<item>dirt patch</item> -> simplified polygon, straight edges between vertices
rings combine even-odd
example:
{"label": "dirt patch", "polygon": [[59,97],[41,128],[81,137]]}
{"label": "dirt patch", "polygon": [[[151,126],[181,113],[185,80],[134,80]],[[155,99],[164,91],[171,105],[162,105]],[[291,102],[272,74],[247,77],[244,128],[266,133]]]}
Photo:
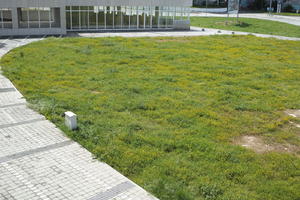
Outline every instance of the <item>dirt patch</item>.
{"label": "dirt patch", "polygon": [[300,148],[294,145],[288,144],[270,143],[266,143],[261,137],[257,136],[251,136],[247,135],[249,136],[243,136],[239,138],[238,138],[233,142],[236,144],[252,150],[256,152],[257,153],[275,152],[279,152],[290,153],[300,155]]}
{"label": "dirt patch", "polygon": [[290,109],[285,111],[284,112],[288,115],[296,118],[300,118],[300,110],[294,110]]}
{"label": "dirt patch", "polygon": [[294,122],[290,121],[289,123],[293,125],[298,128],[300,128],[300,124],[298,124]]}
{"label": "dirt patch", "polygon": [[[285,111],[284,112],[284,113],[292,117],[293,117],[298,120],[300,119],[300,110],[296,110],[290,109]],[[298,128],[300,128],[300,124],[296,122],[290,121],[289,122],[289,123]]]}
{"label": "dirt patch", "polygon": [[101,94],[101,92],[99,91],[91,91],[92,94]]}
{"label": "dirt patch", "polygon": [[247,27],[251,25],[249,24],[244,22],[233,20],[225,20],[227,21],[222,21],[214,23],[217,25],[226,26],[232,26]]}

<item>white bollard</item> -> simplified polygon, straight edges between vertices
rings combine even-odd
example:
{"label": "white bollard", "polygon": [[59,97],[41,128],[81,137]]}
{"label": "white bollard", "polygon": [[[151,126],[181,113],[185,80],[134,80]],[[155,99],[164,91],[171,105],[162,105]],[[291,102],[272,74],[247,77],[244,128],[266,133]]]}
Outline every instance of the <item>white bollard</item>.
{"label": "white bollard", "polygon": [[68,111],[64,113],[65,115],[65,124],[70,130],[74,130],[77,129],[77,115],[70,111]]}

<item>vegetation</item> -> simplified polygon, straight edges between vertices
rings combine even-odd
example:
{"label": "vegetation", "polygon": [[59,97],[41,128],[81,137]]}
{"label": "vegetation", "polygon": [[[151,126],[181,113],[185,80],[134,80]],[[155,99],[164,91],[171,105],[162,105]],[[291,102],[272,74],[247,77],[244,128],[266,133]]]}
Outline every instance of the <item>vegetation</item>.
{"label": "vegetation", "polygon": [[294,7],[290,4],[289,4],[285,6],[284,5],[283,10],[285,12],[293,12],[294,11]]}
{"label": "vegetation", "polygon": [[292,37],[300,37],[300,26],[293,25],[285,23],[272,21],[268,20],[264,20],[248,18],[240,18],[238,23],[236,18],[214,17],[191,17],[191,22],[193,26],[203,27],[207,28],[211,28],[227,30],[238,31],[257,33],[274,35],[278,35]]}
{"label": "vegetation", "polygon": [[290,16],[299,16],[300,18],[300,13],[294,13],[286,12],[283,12],[279,13],[272,13],[273,15],[277,15]]}
{"label": "vegetation", "polygon": [[[254,135],[263,137],[267,141],[300,146],[299,130],[288,122],[292,119],[283,114],[283,110],[300,108],[300,42],[258,38],[251,36],[212,36],[210,37],[166,38],[51,38],[15,49],[6,55],[1,61],[5,75],[13,82],[35,108],[90,151],[99,159],[106,162],[151,192],[162,200],[251,200],[255,199],[264,200],[294,200],[300,197],[300,161],[299,154],[275,153],[258,154],[232,143],[235,138],[244,135]],[[67,110],[74,111],[79,117],[79,129],[73,133],[64,127],[62,113]]]}

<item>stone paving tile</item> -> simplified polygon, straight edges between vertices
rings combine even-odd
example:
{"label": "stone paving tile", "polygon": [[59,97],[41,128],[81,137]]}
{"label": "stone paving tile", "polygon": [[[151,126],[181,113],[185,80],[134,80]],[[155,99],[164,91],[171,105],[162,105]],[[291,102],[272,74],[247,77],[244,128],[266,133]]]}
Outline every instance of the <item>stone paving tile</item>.
{"label": "stone paving tile", "polygon": [[31,120],[39,119],[43,119],[44,117],[36,112],[26,107],[28,106],[24,105],[19,105],[21,106],[17,106],[2,108],[0,108],[0,127],[1,129],[1,125],[8,125],[21,122],[21,123],[24,122]]}
{"label": "stone paving tile", "polygon": [[[93,160],[91,154],[77,144],[74,143],[67,146],[36,154],[30,155],[4,163],[0,163],[0,172],[1,176],[0,183],[0,193],[4,196],[10,196],[14,199],[27,200],[36,198],[47,199],[68,199],[72,200],[89,199],[101,192],[105,192],[114,186],[120,184],[129,180],[106,164]],[[156,199],[145,191],[133,183],[134,187],[126,191],[120,195],[119,199],[142,199],[147,200]]]}
{"label": "stone paving tile", "polygon": [[8,92],[6,93],[0,93],[0,108],[3,107],[4,107],[15,104],[22,103],[26,103],[26,101],[23,97],[19,92]]}
{"label": "stone paving tile", "polygon": [[0,81],[0,88],[14,88],[13,84],[7,79],[2,78]]}
{"label": "stone paving tile", "polygon": [[131,188],[125,192],[114,197],[114,200],[143,200],[147,199],[152,200],[154,200],[157,199],[147,193],[143,192],[142,192],[141,188],[138,187],[140,186],[136,186],[136,187]]}
{"label": "stone paving tile", "polygon": [[172,31],[166,32],[168,31],[154,32],[124,32],[102,33],[70,33],[69,36],[72,37],[74,36],[79,37],[92,37],[90,38],[96,37],[94,38],[101,37],[188,37],[199,36],[220,35],[232,35],[232,32],[234,32],[236,36],[237,35],[248,35],[250,34],[258,37],[271,38],[286,40],[300,41],[300,38],[291,37],[287,37],[274,35],[258,34],[246,32],[243,32],[231,31],[215,29],[211,29],[205,28],[205,31],[202,31],[202,28],[196,27],[191,27],[191,31]]}
{"label": "stone paving tile", "polygon": [[0,129],[0,158],[6,156],[17,153],[30,150],[30,149],[34,149],[61,142],[69,140],[68,138],[64,136],[62,132],[58,129],[51,122],[44,120],[33,123],[16,126]]}

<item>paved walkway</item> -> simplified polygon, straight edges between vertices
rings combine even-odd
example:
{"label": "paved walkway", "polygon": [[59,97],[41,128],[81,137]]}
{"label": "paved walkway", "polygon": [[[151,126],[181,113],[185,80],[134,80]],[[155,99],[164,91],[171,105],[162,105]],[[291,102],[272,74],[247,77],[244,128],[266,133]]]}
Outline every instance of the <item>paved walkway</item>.
{"label": "paved walkway", "polygon": [[69,36],[72,37],[182,37],[199,36],[220,35],[233,35],[231,34],[240,35],[249,35],[249,34],[257,36],[257,37],[272,38],[284,40],[289,40],[300,41],[300,38],[290,37],[278,36],[274,35],[260,34],[246,32],[230,31],[215,29],[211,29],[207,28],[203,29],[198,27],[193,27],[192,26],[191,31],[170,31],[162,32],[164,31],[156,32],[126,32],[104,33],[70,33]]}
{"label": "paved walkway", "polygon": [[[122,175],[106,164],[93,159],[91,154],[75,142],[71,141],[58,129],[51,122],[47,121],[44,117],[27,107],[26,102],[21,93],[17,91],[11,82],[0,73],[0,200],[36,200],[38,199],[61,200],[155,200],[156,199],[140,187]],[[200,28],[193,27],[192,31],[178,32],[151,32],[97,33],[88,33],[72,34],[69,36],[88,37],[112,37],[116,36],[125,37],[154,37],[171,36],[175,37],[188,36],[204,36],[209,35],[232,34],[232,31],[221,31],[214,29],[205,29],[205,32]],[[12,49],[44,38],[22,38],[20,39],[0,39],[0,57]],[[260,37],[270,37],[287,40],[300,40],[300,38],[294,38],[257,34],[253,34]],[[235,32],[235,34],[246,35],[250,33]]]}
{"label": "paved walkway", "polygon": [[[68,138],[53,124],[45,119],[44,117],[27,107],[26,101],[9,80],[0,74],[0,200],[113,200],[155,200],[156,198],[152,196],[140,187],[106,164],[93,159],[91,154],[77,143],[72,141]],[[6,52],[11,49],[40,39],[30,39],[18,39],[0,40],[0,57],[6,53]]]}
{"label": "paved walkway", "polygon": [[209,13],[225,13],[227,12],[227,8],[198,8],[192,7],[191,10],[191,12],[196,13],[202,13],[200,12]]}
{"label": "paved walkway", "polygon": [[[239,16],[243,18],[252,18],[268,20],[281,22],[288,23],[294,25],[300,26],[300,17],[296,16],[290,16],[274,15],[270,15],[266,13],[241,13]],[[214,13],[192,13],[191,16],[195,16],[206,17],[204,16],[211,17],[227,17],[227,14],[223,14],[219,13],[218,14]],[[232,14],[231,17],[235,17],[237,16]]]}

